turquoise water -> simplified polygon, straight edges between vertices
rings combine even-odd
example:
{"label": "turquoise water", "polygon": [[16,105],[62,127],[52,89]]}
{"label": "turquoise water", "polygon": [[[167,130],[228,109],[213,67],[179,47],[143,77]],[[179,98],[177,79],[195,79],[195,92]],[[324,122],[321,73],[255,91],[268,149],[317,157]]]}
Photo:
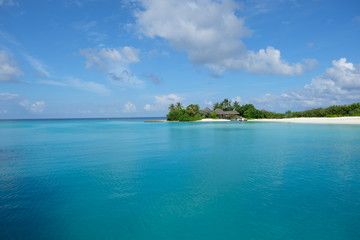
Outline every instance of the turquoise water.
{"label": "turquoise water", "polygon": [[278,240],[307,239],[336,240],[360,239],[360,125],[328,125],[236,122],[216,123],[144,123],[142,119],[129,119],[125,120],[0,121],[0,239],[230,239],[257,240],[274,239]]}

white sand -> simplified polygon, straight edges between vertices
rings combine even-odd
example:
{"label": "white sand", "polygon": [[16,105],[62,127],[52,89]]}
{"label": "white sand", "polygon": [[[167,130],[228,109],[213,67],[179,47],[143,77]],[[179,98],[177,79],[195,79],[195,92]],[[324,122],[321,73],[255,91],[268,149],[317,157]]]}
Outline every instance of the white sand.
{"label": "white sand", "polygon": [[294,123],[307,123],[326,124],[360,124],[360,117],[337,117],[335,118],[296,118],[276,119],[260,119],[250,120],[248,121],[268,122],[275,122]]}
{"label": "white sand", "polygon": [[225,119],[211,119],[205,118],[207,119],[204,119],[196,121],[197,122],[222,122],[229,121],[231,120]]}

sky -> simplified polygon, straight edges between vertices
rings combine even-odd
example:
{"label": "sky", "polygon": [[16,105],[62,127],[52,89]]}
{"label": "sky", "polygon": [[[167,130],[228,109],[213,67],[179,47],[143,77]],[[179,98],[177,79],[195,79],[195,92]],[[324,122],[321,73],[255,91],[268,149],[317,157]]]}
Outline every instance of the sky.
{"label": "sky", "polygon": [[201,108],[209,107],[225,98],[244,104],[252,103],[256,108],[276,112],[295,111],[360,102],[360,2],[356,0],[148,0],[0,0],[0,119],[49,118],[138,117],[165,117],[170,103],[182,102],[184,106],[191,104],[199,104]]}

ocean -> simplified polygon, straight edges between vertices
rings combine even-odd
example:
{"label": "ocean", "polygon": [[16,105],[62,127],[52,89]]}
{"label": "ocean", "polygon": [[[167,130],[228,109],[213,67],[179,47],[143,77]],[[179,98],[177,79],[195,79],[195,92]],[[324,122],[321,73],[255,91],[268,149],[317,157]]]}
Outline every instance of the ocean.
{"label": "ocean", "polygon": [[182,239],[301,240],[360,240],[360,125],[299,124],[248,122],[215,122],[147,123],[142,119],[91,119],[69,120],[0,121],[0,239]]}

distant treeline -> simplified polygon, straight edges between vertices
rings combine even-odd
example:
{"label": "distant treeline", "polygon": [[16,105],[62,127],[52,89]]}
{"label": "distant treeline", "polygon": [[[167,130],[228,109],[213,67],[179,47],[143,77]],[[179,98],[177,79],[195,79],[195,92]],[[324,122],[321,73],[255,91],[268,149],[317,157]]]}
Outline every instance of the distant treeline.
{"label": "distant treeline", "polygon": [[335,105],[327,108],[318,108],[299,112],[295,112],[287,111],[285,114],[286,117],[331,117],[352,116],[360,116],[360,103],[352,103],[354,104],[339,106]]}
{"label": "distant treeline", "polygon": [[254,105],[250,104],[241,105],[236,101],[233,102],[225,98],[222,102],[218,102],[213,105],[212,112],[208,113],[200,109],[199,105],[195,104],[191,104],[184,108],[181,103],[170,104],[169,108],[169,112],[167,115],[167,120],[174,121],[192,121],[199,120],[205,118],[217,118],[216,114],[215,109],[220,109],[226,111],[237,111],[239,115],[248,119],[260,119],[264,118],[275,119],[285,118],[302,117],[329,117],[352,116],[360,116],[360,103],[355,103],[348,105],[339,106],[335,105],[327,108],[319,108],[303,111],[296,112],[288,111],[284,113],[279,113],[271,112],[264,110],[255,109]]}

